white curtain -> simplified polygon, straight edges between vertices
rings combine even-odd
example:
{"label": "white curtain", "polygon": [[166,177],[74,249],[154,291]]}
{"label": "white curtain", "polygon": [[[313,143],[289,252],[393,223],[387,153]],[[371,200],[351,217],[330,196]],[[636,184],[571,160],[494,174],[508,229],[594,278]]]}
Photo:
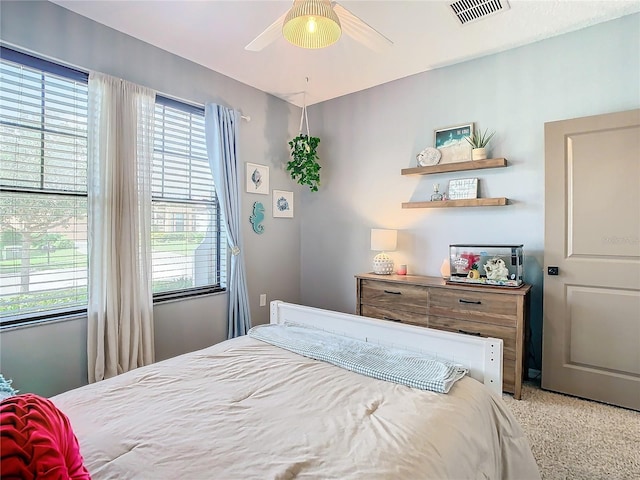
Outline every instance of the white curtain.
{"label": "white curtain", "polygon": [[89,382],[95,382],[154,362],[153,312],[152,308],[150,228],[151,220],[151,177],[155,91],[102,74],[92,72],[89,77],[88,165],[89,294],[88,305],[88,370]]}
{"label": "white curtain", "polygon": [[238,164],[237,145],[239,113],[223,106],[210,103],[205,106],[205,127],[208,157],[214,180],[218,200],[223,214],[225,231],[232,252],[228,284],[228,339],[246,334],[251,327],[250,314],[242,238],[240,183],[242,170]]}

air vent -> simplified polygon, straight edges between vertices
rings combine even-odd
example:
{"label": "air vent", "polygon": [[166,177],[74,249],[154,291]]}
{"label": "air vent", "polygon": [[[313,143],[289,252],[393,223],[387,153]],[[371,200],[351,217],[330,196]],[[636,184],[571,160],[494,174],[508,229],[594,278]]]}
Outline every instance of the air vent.
{"label": "air vent", "polygon": [[500,12],[509,9],[509,5],[507,0],[459,0],[450,4],[451,9],[462,25],[475,21]]}

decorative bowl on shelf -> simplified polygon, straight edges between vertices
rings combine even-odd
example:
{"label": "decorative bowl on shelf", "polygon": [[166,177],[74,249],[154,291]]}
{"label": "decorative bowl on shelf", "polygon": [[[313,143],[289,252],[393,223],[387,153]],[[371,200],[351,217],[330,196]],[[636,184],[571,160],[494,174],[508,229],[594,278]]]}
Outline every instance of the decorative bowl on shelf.
{"label": "decorative bowl on shelf", "polygon": [[427,147],[419,153],[416,157],[418,166],[432,166],[438,164],[441,158],[441,152],[436,148],[431,147]]}

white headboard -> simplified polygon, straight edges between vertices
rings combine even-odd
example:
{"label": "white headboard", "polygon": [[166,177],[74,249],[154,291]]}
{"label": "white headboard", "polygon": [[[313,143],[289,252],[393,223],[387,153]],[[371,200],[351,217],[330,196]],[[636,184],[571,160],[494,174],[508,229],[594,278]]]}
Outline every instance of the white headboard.
{"label": "white headboard", "polygon": [[461,364],[469,370],[469,376],[483,383],[496,394],[502,395],[502,357],[503,343],[501,339],[478,337],[393,322],[277,301],[271,301],[270,323],[281,324],[288,322],[312,327],[329,332],[369,342],[427,354]]}

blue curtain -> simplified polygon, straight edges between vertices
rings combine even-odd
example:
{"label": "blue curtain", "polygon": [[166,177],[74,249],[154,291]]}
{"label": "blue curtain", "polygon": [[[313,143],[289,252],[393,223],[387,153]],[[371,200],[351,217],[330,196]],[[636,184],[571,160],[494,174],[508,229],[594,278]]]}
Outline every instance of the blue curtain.
{"label": "blue curtain", "polygon": [[231,248],[231,261],[227,286],[228,292],[228,338],[232,338],[246,334],[251,325],[241,230],[240,170],[238,165],[236,140],[238,136],[239,113],[219,105],[210,103],[205,106],[205,123],[207,150],[209,160],[222,213],[228,242]]}

